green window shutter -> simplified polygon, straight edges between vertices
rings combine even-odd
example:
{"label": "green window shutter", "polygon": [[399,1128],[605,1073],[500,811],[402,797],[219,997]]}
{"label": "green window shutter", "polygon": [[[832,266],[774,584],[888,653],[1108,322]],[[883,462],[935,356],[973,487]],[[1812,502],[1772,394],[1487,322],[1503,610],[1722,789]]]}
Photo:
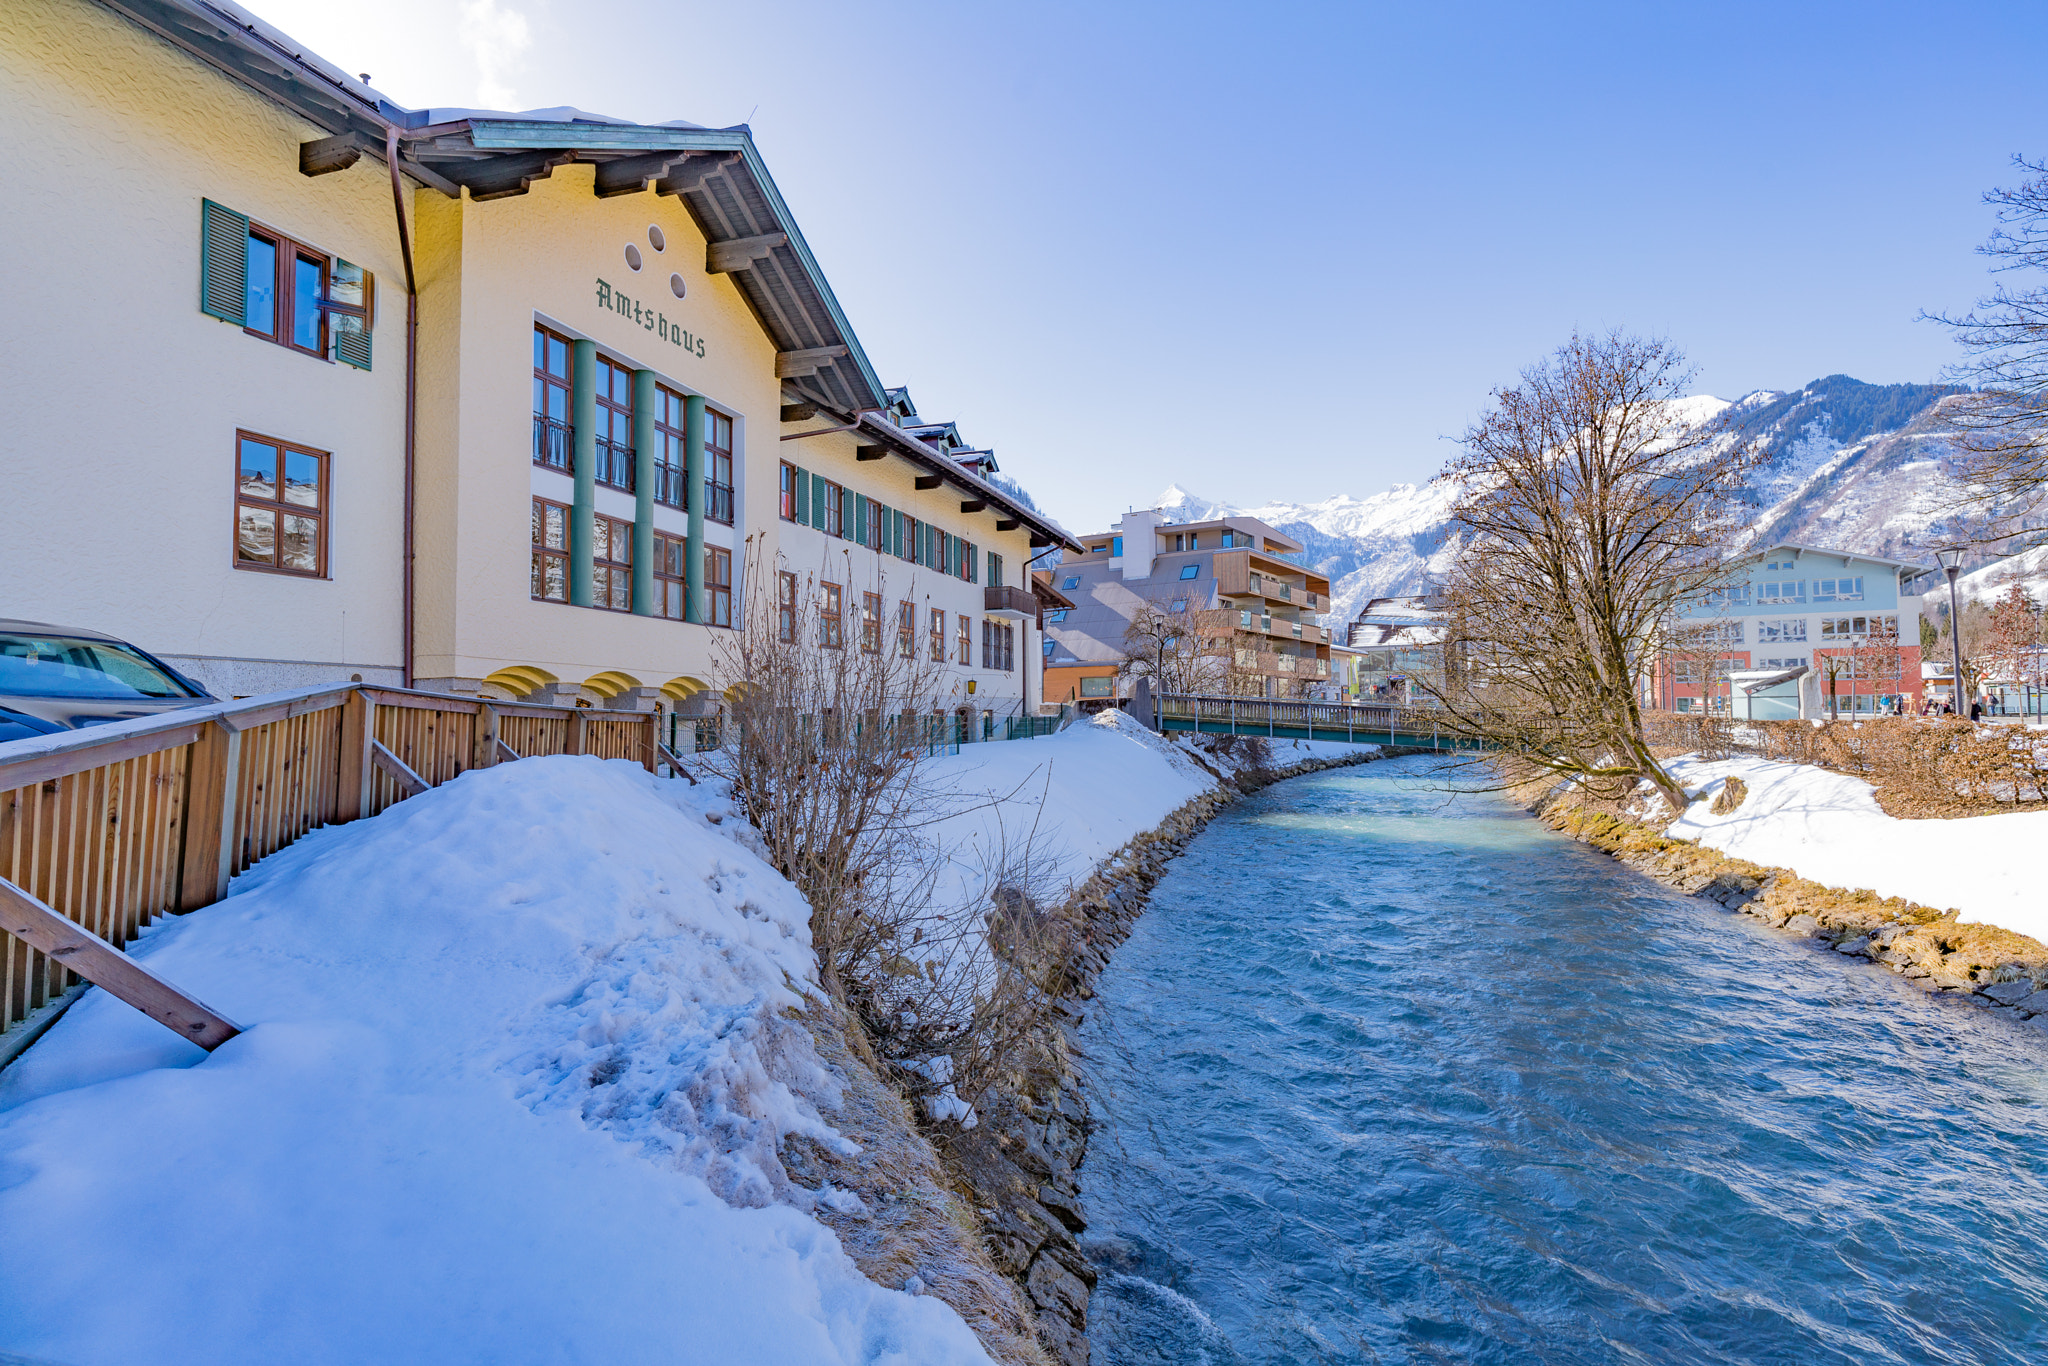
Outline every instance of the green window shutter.
{"label": "green window shutter", "polygon": [[247,265],[249,218],[210,200],[202,200],[201,286],[200,311],[228,323],[243,324],[247,316]]}
{"label": "green window shutter", "polygon": [[794,496],[794,520],[800,525],[809,525],[809,490],[810,484],[808,472],[800,467],[793,467]]}
{"label": "green window shutter", "polygon": [[855,496],[852,491],[842,488],[840,492],[841,508],[840,526],[843,539],[857,537],[859,529],[857,520]]}
{"label": "green window shutter", "polygon": [[900,510],[888,509],[885,530],[891,552],[896,558],[901,558],[903,550],[903,522]]}
{"label": "green window shutter", "polygon": [[854,498],[854,514],[855,538],[858,544],[865,546],[872,545],[872,537],[869,526],[869,520],[871,504],[865,496],[856,494]]}
{"label": "green window shutter", "polygon": [[826,524],[827,481],[822,475],[813,473],[812,478],[813,483],[812,496],[812,525],[821,530]]}
{"label": "green window shutter", "polygon": [[373,275],[364,268],[336,258],[330,273],[329,302],[336,306],[329,311],[329,325],[334,359],[366,371],[371,370],[371,314],[374,286]]}
{"label": "green window shutter", "polygon": [[977,582],[979,575],[979,550],[975,543],[968,543],[966,571],[964,576],[969,583]]}

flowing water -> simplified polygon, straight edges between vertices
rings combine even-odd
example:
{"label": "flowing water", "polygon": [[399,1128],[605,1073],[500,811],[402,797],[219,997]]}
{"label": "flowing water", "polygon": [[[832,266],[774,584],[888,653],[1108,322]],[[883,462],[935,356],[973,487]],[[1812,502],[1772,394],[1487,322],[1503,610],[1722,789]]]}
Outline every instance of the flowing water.
{"label": "flowing water", "polygon": [[1925,994],[1881,969],[1825,952],[1647,880],[1489,796],[1447,797],[1430,761],[1409,758],[1287,781],[1224,812],[1176,862],[1107,972],[1082,1032],[1099,1120],[1083,1175],[1098,1282],[1090,1311],[1096,1363],[1515,1362],[2048,1363],[2048,1032]]}

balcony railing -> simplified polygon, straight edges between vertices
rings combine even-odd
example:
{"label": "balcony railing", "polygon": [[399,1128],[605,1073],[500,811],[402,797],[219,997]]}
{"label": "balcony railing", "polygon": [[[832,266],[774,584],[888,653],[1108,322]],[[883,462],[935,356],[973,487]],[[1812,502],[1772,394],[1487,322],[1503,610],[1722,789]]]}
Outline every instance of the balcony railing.
{"label": "balcony railing", "polygon": [[635,491],[634,464],[634,452],[629,445],[601,437],[596,440],[595,481],[629,492]]}
{"label": "balcony railing", "polygon": [[535,464],[566,473],[573,473],[574,430],[573,426],[536,412],[533,416],[533,448],[532,459]]}
{"label": "balcony railing", "polygon": [[984,612],[993,615],[1006,615],[1018,618],[1030,618],[1036,615],[1036,599],[1033,594],[1011,585],[1001,585],[984,588]]}
{"label": "balcony railing", "polygon": [[670,464],[658,462],[655,466],[654,498],[657,503],[687,511],[687,482],[683,468]]}
{"label": "balcony railing", "polygon": [[705,516],[711,520],[731,525],[734,519],[734,499],[732,486],[707,480],[705,481],[706,501]]}

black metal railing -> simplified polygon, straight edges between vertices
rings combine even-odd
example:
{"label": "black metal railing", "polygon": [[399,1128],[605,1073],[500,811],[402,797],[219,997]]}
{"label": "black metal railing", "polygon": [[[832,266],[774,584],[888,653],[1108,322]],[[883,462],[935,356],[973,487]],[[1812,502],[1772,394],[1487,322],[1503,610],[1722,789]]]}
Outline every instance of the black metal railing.
{"label": "black metal railing", "polygon": [[659,461],[655,466],[654,500],[664,505],[688,511],[687,482],[683,467]]}
{"label": "black metal railing", "polygon": [[596,442],[596,455],[594,475],[597,482],[629,492],[635,489],[634,467],[636,455],[630,446],[600,436]]}
{"label": "black metal railing", "polygon": [[734,521],[734,508],[733,489],[731,485],[716,483],[707,479],[705,483],[706,497],[706,518],[729,525]]}
{"label": "black metal railing", "polygon": [[574,473],[574,430],[572,425],[536,412],[533,416],[533,447],[532,458],[534,463],[566,473]]}

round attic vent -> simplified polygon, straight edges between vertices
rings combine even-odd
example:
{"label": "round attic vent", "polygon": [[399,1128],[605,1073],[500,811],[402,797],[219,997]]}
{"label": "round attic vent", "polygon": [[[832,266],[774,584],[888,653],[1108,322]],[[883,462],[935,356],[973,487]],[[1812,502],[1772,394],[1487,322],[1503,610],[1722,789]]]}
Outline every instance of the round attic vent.
{"label": "round attic vent", "polygon": [[669,280],[669,286],[674,296],[680,299],[686,296],[686,285],[680,274],[672,273]]}
{"label": "round attic vent", "polygon": [[632,270],[638,272],[642,267],[642,255],[637,246],[629,243],[624,247],[624,253],[627,263]]}
{"label": "round attic vent", "polygon": [[661,252],[665,250],[665,236],[658,225],[651,225],[648,229],[648,240],[656,252]]}

